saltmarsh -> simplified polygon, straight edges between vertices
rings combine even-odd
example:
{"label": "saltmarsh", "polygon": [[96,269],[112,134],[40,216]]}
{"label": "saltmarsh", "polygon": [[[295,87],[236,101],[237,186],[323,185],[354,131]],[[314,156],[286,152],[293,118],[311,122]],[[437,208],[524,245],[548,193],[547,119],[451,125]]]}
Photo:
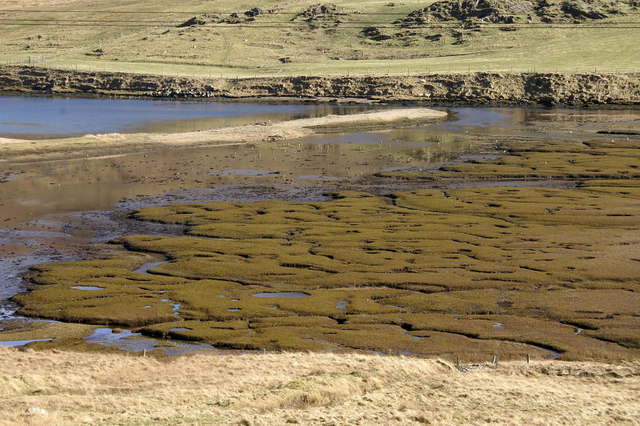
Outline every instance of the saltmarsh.
{"label": "saltmarsh", "polygon": [[[564,359],[628,359],[640,356],[638,277],[640,273],[640,201],[637,141],[620,142],[550,143],[502,143],[502,158],[469,164],[443,167],[439,172],[395,173],[396,177],[422,179],[525,177],[533,170],[537,179],[582,179],[575,189],[521,187],[435,188],[396,193],[383,197],[348,190],[327,195],[327,201],[309,202],[268,201],[252,203],[217,202],[146,208],[134,213],[138,220],[187,225],[186,235],[180,237],[131,235],[114,240],[121,248],[106,259],[48,264],[34,269],[32,292],[14,298],[22,305],[22,313],[68,322],[135,327],[150,336],[205,342],[224,349],[254,349],[331,351],[360,350],[433,356],[461,356],[466,360],[487,359],[492,353],[507,358],[560,356]],[[149,252],[167,259],[144,273],[132,272],[149,261]],[[255,297],[256,293],[305,292],[297,297]],[[34,344],[44,348],[58,345],[56,340]],[[82,290],[78,285],[100,289]]]}

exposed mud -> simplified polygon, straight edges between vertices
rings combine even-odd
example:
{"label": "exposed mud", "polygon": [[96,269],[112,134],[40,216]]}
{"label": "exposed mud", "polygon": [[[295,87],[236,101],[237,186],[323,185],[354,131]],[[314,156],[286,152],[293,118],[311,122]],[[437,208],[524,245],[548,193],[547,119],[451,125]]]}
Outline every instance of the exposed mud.
{"label": "exposed mud", "polygon": [[160,98],[223,98],[232,99],[255,98],[307,99],[317,101],[348,101],[359,100],[394,102],[501,104],[590,105],[640,105],[640,73],[626,74],[496,73],[430,74],[408,76],[290,77],[256,78],[232,80],[160,76],[105,72],[85,72],[21,66],[1,66],[0,71],[0,92],[42,93],[140,96]]}

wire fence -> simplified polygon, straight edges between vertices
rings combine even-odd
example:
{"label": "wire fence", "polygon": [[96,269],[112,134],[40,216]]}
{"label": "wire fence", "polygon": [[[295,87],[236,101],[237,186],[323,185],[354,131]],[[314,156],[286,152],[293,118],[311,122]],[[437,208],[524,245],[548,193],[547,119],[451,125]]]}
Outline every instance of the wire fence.
{"label": "wire fence", "polygon": [[6,61],[7,65],[21,65],[40,64],[44,64],[47,60],[45,55],[29,55],[28,57],[16,59],[10,59]]}

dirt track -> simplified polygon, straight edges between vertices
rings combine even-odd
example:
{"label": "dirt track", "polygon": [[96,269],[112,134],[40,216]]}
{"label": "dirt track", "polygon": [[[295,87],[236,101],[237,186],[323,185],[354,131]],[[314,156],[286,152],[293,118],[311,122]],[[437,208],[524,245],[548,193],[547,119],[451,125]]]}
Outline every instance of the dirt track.
{"label": "dirt track", "polygon": [[104,72],[82,72],[21,66],[1,66],[0,71],[0,92],[87,94],[147,96],[152,97],[183,98],[266,98],[271,97],[322,100],[328,101],[343,98],[353,98],[397,102],[452,102],[482,104],[602,105],[607,104],[632,105],[640,104],[640,74],[588,74],[500,73],[430,74],[407,76],[297,77],[258,78],[234,80],[172,77]]}

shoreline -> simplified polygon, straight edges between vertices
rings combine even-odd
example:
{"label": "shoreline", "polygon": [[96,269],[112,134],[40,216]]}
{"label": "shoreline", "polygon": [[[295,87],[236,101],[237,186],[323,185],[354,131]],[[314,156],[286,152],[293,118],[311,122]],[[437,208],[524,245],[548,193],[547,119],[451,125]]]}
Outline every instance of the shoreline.
{"label": "shoreline", "polygon": [[402,76],[324,76],[260,77],[236,79],[204,78],[150,75],[115,72],[91,72],[29,66],[1,65],[0,70],[0,93],[63,95],[145,97],[157,99],[210,99],[218,101],[263,101],[347,103],[401,103],[425,106],[443,104],[479,105],[568,106],[577,107],[611,105],[629,106],[640,105],[640,73],[525,73],[503,72],[431,73]]}

